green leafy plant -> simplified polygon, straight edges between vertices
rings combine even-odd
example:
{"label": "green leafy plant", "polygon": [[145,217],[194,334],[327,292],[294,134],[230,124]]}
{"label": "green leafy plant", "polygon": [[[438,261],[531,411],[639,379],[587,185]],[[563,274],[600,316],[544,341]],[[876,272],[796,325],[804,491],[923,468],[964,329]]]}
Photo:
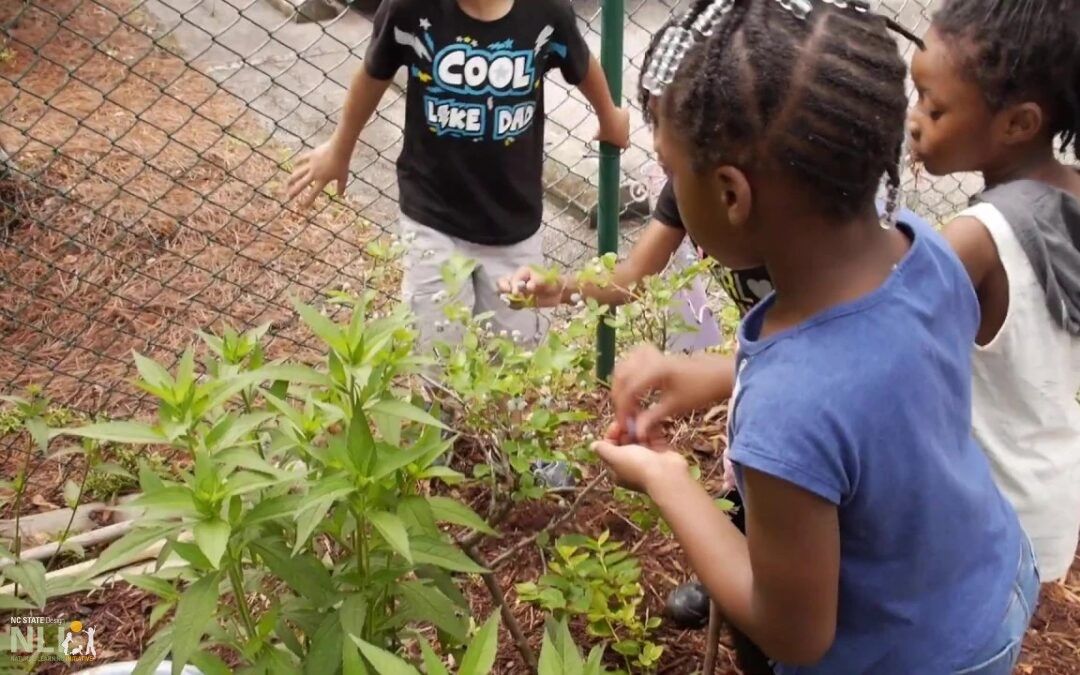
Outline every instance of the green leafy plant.
{"label": "green leafy plant", "polygon": [[583,659],[580,651],[572,638],[566,619],[558,621],[547,619],[538,666],[538,675],[602,675],[608,672],[602,664],[604,648],[598,645],[591,650],[587,659]]}
{"label": "green leafy plant", "polygon": [[451,575],[485,571],[447,538],[440,522],[491,533],[491,528],[467,506],[448,497],[433,496],[425,486],[431,478],[454,483],[463,477],[435,462],[449,448],[437,419],[413,404],[404,383],[423,363],[412,355],[413,334],[404,307],[376,319],[368,314],[372,295],[334,298],[350,316],[340,325],[312,306],[296,303],[297,313],[327,351],[320,367],[297,363],[266,363],[259,342],[265,329],[203,338],[212,353],[198,375],[193,350],[185,353],[173,374],[150,359],[136,355],[140,387],[158,399],[156,422],[111,421],[52,432],[105,442],[158,447],[185,452],[192,462],[173,481],[144,466],[138,471],[142,495],[132,504],[146,511],[139,527],[107,548],[88,574],[92,576],[123,565],[152,543],[165,540],[159,563],[171,557],[181,563],[152,575],[127,575],[124,579],[159,596],[154,622],[176,609],[140,661],[139,672],[148,672],[169,652],[176,670],[189,661],[209,673],[224,667],[206,648],[225,645],[257,672],[365,672],[365,661],[381,673],[363,644],[379,650],[394,649],[411,622],[434,626],[445,649],[456,649],[467,639],[467,606]]}
{"label": "green leafy plant", "polygon": [[637,560],[626,551],[622,543],[611,539],[606,531],[595,539],[580,535],[567,535],[559,538],[553,547],[554,557],[548,564],[548,571],[536,582],[519,583],[516,587],[520,600],[532,603],[549,612],[558,620],[580,617],[585,620],[588,634],[610,643],[612,650],[622,657],[629,673],[654,670],[664,648],[648,640],[648,635],[662,623],[659,617],[640,616],[645,593],[639,582],[641,569]]}

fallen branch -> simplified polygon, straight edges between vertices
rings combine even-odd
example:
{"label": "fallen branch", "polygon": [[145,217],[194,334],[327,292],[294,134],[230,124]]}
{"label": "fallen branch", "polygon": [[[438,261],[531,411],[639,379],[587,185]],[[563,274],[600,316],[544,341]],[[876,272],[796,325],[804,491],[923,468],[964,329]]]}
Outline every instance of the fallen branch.
{"label": "fallen branch", "polygon": [[[503,590],[493,571],[489,571],[480,575],[493,601],[499,608],[506,626],[515,643],[516,648],[528,667],[530,673],[537,673],[537,662],[535,656],[524,635],[520,626],[509,607],[506,603]],[[489,565],[472,546],[462,549],[476,563],[490,570],[494,569],[494,565]]]}
{"label": "fallen branch", "polygon": [[607,475],[606,470],[597,476],[580,491],[575,500],[567,510],[550,521],[545,527],[513,545],[490,563],[492,570],[503,562],[515,556],[522,550],[533,543],[543,534],[553,530],[571,518],[577,511],[585,499],[600,483]]}

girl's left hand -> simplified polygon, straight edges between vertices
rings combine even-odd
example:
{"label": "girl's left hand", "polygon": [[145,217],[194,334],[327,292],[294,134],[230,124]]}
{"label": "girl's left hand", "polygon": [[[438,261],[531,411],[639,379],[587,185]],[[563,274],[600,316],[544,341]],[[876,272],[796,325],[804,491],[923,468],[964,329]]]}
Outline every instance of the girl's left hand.
{"label": "girl's left hand", "polygon": [[633,490],[649,494],[659,480],[684,477],[688,470],[687,460],[664,444],[653,449],[639,445],[618,445],[610,440],[603,440],[593,444],[592,448],[606,464],[620,486]]}

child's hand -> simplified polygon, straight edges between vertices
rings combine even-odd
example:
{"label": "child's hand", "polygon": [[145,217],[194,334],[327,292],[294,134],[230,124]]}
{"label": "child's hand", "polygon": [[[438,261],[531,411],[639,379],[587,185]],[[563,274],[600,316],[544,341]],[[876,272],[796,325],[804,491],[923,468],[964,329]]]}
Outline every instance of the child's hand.
{"label": "child's hand", "polygon": [[630,120],[629,111],[625,108],[614,108],[608,116],[600,118],[600,126],[596,136],[597,141],[606,142],[626,150],[630,145]]}
{"label": "child's hand", "polygon": [[310,186],[314,187],[300,204],[300,208],[308,208],[331,181],[337,182],[337,195],[343,195],[347,183],[350,157],[348,152],[343,152],[332,139],[301,155],[297,161],[288,183],[288,200],[294,199]]}
{"label": "child's hand", "polygon": [[[641,441],[648,442],[655,440],[659,423],[668,418],[688,413],[714,402],[719,393],[714,386],[716,363],[680,356],[665,355],[653,346],[645,345],[633,350],[617,364],[613,375],[611,393],[618,426],[629,430],[630,420],[634,421],[636,437]],[[660,394],[655,404],[645,410],[641,409],[642,402],[652,391]]]}
{"label": "child's hand", "polygon": [[500,293],[508,295],[511,301],[511,307],[518,309],[526,305],[525,300],[532,300],[532,304],[538,307],[556,307],[562,302],[563,288],[561,283],[554,283],[547,281],[538,273],[528,266],[519,268],[512,276],[501,278],[498,283],[498,289]]}
{"label": "child's hand", "polygon": [[686,459],[665,444],[661,444],[652,449],[639,445],[618,445],[608,440],[603,440],[593,444],[592,448],[606,464],[620,486],[643,493],[650,493],[657,481],[686,477],[688,466]]}

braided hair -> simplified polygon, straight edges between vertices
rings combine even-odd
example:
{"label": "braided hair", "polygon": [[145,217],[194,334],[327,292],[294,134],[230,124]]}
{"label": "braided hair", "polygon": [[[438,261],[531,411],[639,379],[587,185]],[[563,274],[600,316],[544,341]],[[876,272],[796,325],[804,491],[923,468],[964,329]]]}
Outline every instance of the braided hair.
{"label": "braided hair", "polygon": [[1011,104],[1032,98],[1044,105],[1052,135],[1061,138],[1061,149],[1076,152],[1080,127],[1080,0],[946,0],[934,17],[932,26],[942,37],[953,38],[950,42],[963,68],[980,88],[987,103],[996,112]]}
{"label": "braided hair", "polygon": [[[906,98],[904,80],[907,69],[884,18],[855,3],[802,0],[803,16],[791,9],[799,0],[730,0],[723,14],[705,35],[698,35],[662,92],[663,123],[673,125],[689,142],[695,167],[702,170],[725,162],[749,170],[766,165],[778,167],[807,186],[824,212],[843,219],[854,215],[873,199],[884,173],[888,178],[887,212],[892,221],[899,207],[900,159],[905,137]],[[696,0],[686,14],[673,18],[657,35],[663,35],[668,27],[690,29],[699,15],[718,3],[714,0]],[[652,60],[664,57],[664,42],[654,37],[641,72],[646,73]],[[655,91],[643,77],[638,91],[644,111]]]}

